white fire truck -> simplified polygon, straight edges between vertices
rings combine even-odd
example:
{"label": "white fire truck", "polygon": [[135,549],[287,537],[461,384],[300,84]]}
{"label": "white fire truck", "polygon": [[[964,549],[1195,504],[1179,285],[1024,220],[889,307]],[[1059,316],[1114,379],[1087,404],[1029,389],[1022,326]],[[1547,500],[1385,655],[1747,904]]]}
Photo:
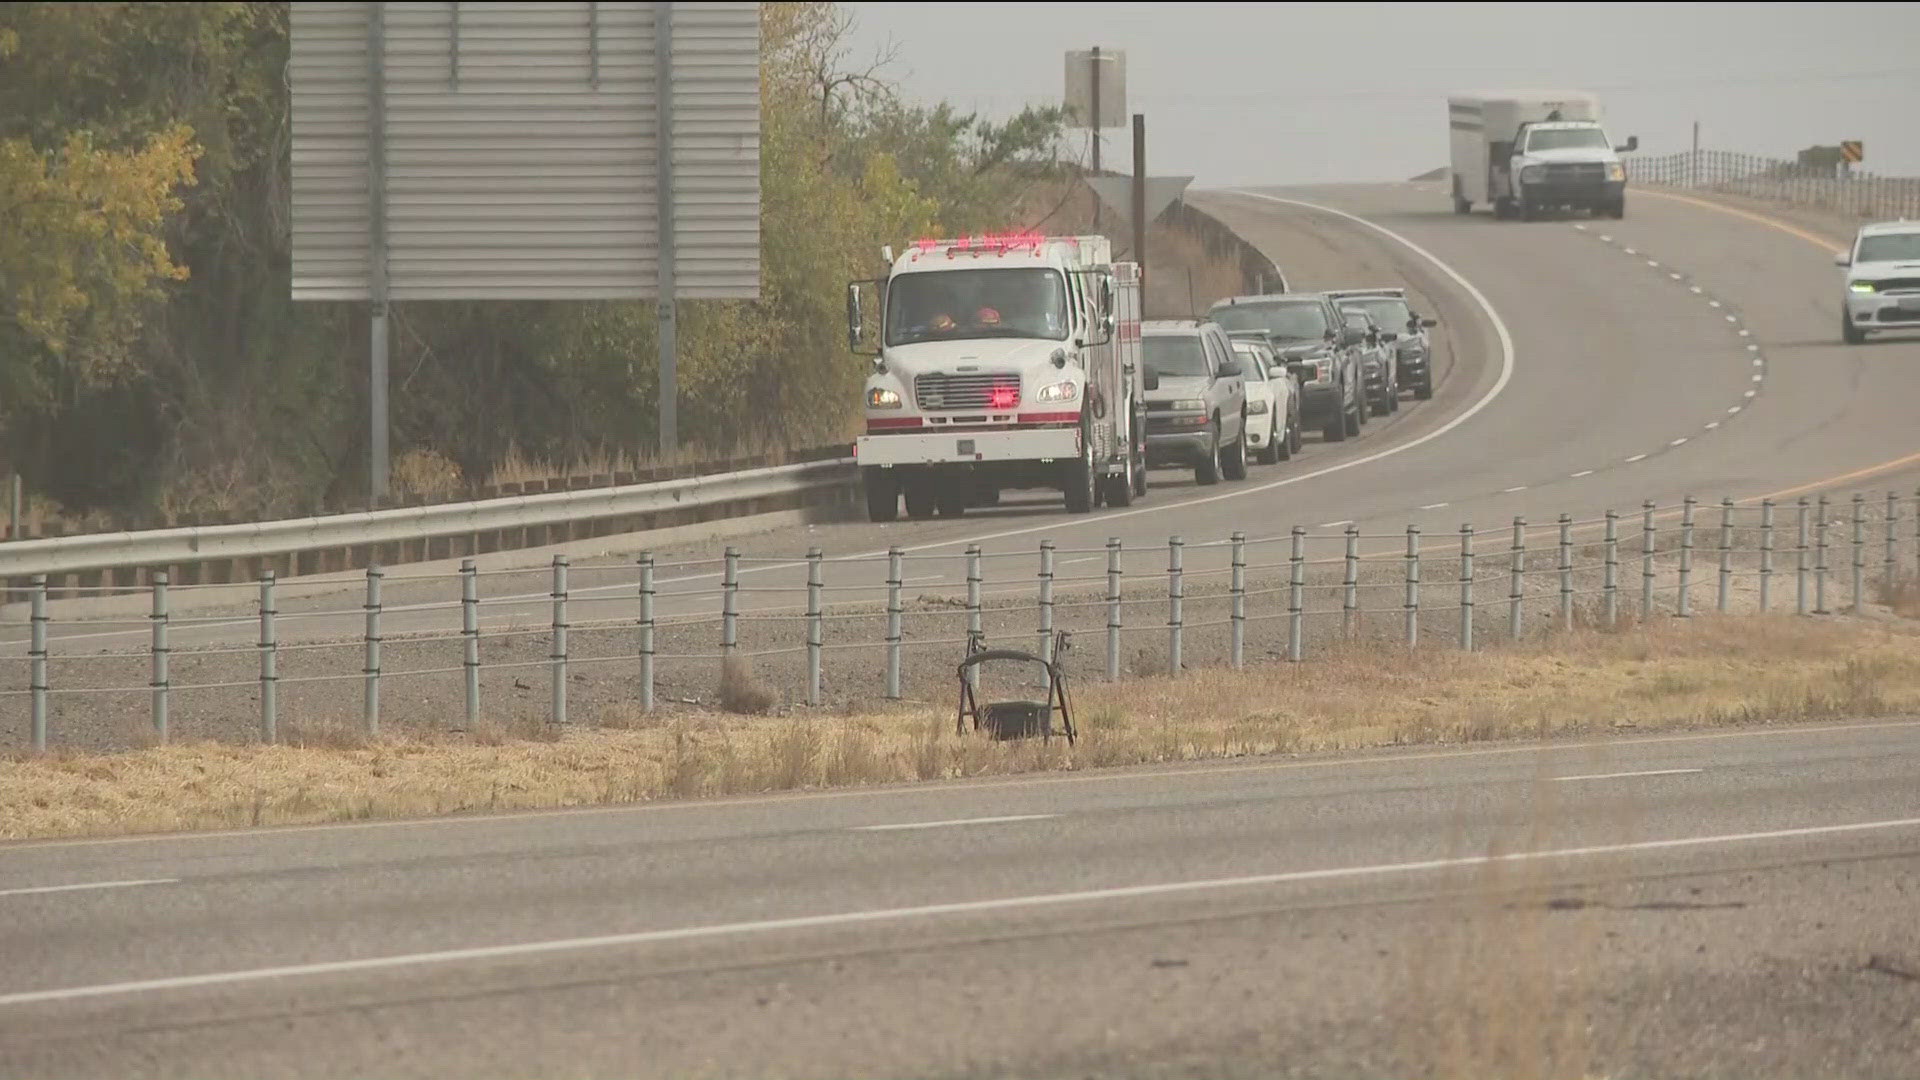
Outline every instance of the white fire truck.
{"label": "white fire truck", "polygon": [[[1003,489],[1040,488],[1063,490],[1068,512],[1083,513],[1102,503],[1124,507],[1146,493],[1144,396],[1149,376],[1140,361],[1140,290],[1137,264],[1112,262],[1110,241],[1102,236],[1056,237],[1019,234],[917,242],[897,257],[884,250],[891,272],[882,280],[850,283],[848,291],[849,342],[854,351],[873,357],[865,392],[866,431],[855,446],[871,521],[894,521],[903,497],[909,517],[958,516],[971,506],[995,505]],[[870,298],[878,300],[878,332],[869,336],[864,316]]]}

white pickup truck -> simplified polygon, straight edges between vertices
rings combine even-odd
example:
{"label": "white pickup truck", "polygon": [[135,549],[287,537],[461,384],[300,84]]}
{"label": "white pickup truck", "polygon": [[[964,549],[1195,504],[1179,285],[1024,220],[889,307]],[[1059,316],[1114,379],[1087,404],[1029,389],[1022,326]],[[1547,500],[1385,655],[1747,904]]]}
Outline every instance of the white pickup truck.
{"label": "white pickup truck", "polygon": [[1619,155],[1638,149],[1637,135],[1615,148],[1600,122],[1600,105],[1593,95],[1575,91],[1503,91],[1454,94],[1449,99],[1452,190],[1454,212],[1466,215],[1476,203],[1491,205],[1496,217],[1533,220],[1544,211],[1555,209],[1585,210],[1619,219],[1625,216],[1626,169]]}

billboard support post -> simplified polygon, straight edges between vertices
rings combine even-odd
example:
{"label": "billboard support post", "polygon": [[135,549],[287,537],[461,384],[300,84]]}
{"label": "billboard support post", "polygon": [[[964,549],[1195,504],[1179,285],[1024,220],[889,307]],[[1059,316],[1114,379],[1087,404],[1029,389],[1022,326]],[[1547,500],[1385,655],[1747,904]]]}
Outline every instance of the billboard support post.
{"label": "billboard support post", "polygon": [[672,456],[678,448],[677,425],[677,331],[676,234],[673,161],[672,1],[658,0],[654,3],[655,25],[656,186],[658,245],[658,403],[657,448],[662,459]]}

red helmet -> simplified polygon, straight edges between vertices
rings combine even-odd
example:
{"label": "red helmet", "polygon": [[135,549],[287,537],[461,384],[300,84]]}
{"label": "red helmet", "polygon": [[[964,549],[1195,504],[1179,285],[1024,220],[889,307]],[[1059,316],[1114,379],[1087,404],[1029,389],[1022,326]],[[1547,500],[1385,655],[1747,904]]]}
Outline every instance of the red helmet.
{"label": "red helmet", "polygon": [[1000,312],[989,306],[982,306],[976,313],[976,320],[983,325],[997,325],[1001,320]]}

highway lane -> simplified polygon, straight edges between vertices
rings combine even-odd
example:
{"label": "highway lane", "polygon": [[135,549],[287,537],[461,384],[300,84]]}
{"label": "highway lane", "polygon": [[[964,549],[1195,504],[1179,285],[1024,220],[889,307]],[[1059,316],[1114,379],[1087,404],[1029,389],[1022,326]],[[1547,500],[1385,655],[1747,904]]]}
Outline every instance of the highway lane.
{"label": "highway lane", "polygon": [[[9,1075],[283,1076],[594,1075],[650,1076],[1379,1075],[1459,1052],[1497,1069],[1499,1046],[1556,1046],[1571,1025],[1595,1075],[1893,1076],[1920,1051],[1920,986],[1900,974],[1920,967],[1912,898],[1920,892],[1920,723],[1880,722],[1120,771],[553,814],[0,847],[0,1072]],[[1451,1046],[1447,1028],[1487,1046]]]}
{"label": "highway lane", "polygon": [[[1409,283],[1446,321],[1454,367],[1435,400],[1373,425],[1357,443],[1318,445],[1293,463],[1256,471],[1254,482],[1201,491],[1172,473],[1137,510],[1073,518],[1023,500],[955,522],[831,525],[737,542],[751,555],[777,558],[773,565],[750,565],[741,608],[795,607],[803,579],[789,560],[815,544],[836,555],[878,551],[895,542],[917,554],[907,571],[917,591],[958,590],[963,578],[959,550],[977,540],[991,553],[1018,553],[1017,573],[1025,589],[1038,540],[1050,537],[1083,561],[1111,535],[1142,551],[1128,566],[1136,574],[1163,567],[1165,536],[1176,531],[1192,542],[1241,529],[1257,537],[1352,520],[1371,532],[1394,533],[1415,522],[1430,534],[1452,532],[1463,520],[1494,528],[1522,513],[1534,518],[1676,501],[1683,495],[1752,497],[1830,480],[1912,452],[1914,425],[1901,406],[1920,385],[1920,368],[1902,361],[1920,344],[1884,341],[1857,358],[1830,344],[1831,266],[1802,238],[1696,206],[1644,197],[1626,222],[1497,223],[1483,216],[1456,218],[1430,185],[1382,185],[1279,193],[1375,221],[1451,267],[1485,297],[1513,340],[1512,379],[1502,386],[1500,335],[1473,296],[1425,256],[1359,222],[1257,193],[1209,193],[1195,197],[1294,271],[1296,288],[1379,282]],[[547,604],[542,574],[487,579],[488,592],[525,598],[488,611],[489,626],[540,620]],[[706,566],[662,573],[693,595],[662,598],[661,615],[713,610],[717,571]],[[60,627],[55,632],[83,649],[139,643],[140,629]],[[865,586],[864,600],[880,600],[884,569],[871,563],[829,566],[832,584]],[[390,612],[387,633],[451,629],[457,610]],[[352,635],[358,616],[284,622],[287,640]],[[452,585],[391,585],[389,604],[450,602]],[[176,646],[245,640],[250,625],[175,631]],[[665,560],[712,558],[714,545],[685,545],[660,553]],[[346,594],[286,603],[285,610],[340,608]],[[633,618],[632,602],[596,606],[597,617]],[[1197,570],[1225,561],[1219,550],[1189,553]],[[588,571],[575,570],[576,596],[595,585]],[[21,627],[6,628],[7,650],[18,652]]]}

